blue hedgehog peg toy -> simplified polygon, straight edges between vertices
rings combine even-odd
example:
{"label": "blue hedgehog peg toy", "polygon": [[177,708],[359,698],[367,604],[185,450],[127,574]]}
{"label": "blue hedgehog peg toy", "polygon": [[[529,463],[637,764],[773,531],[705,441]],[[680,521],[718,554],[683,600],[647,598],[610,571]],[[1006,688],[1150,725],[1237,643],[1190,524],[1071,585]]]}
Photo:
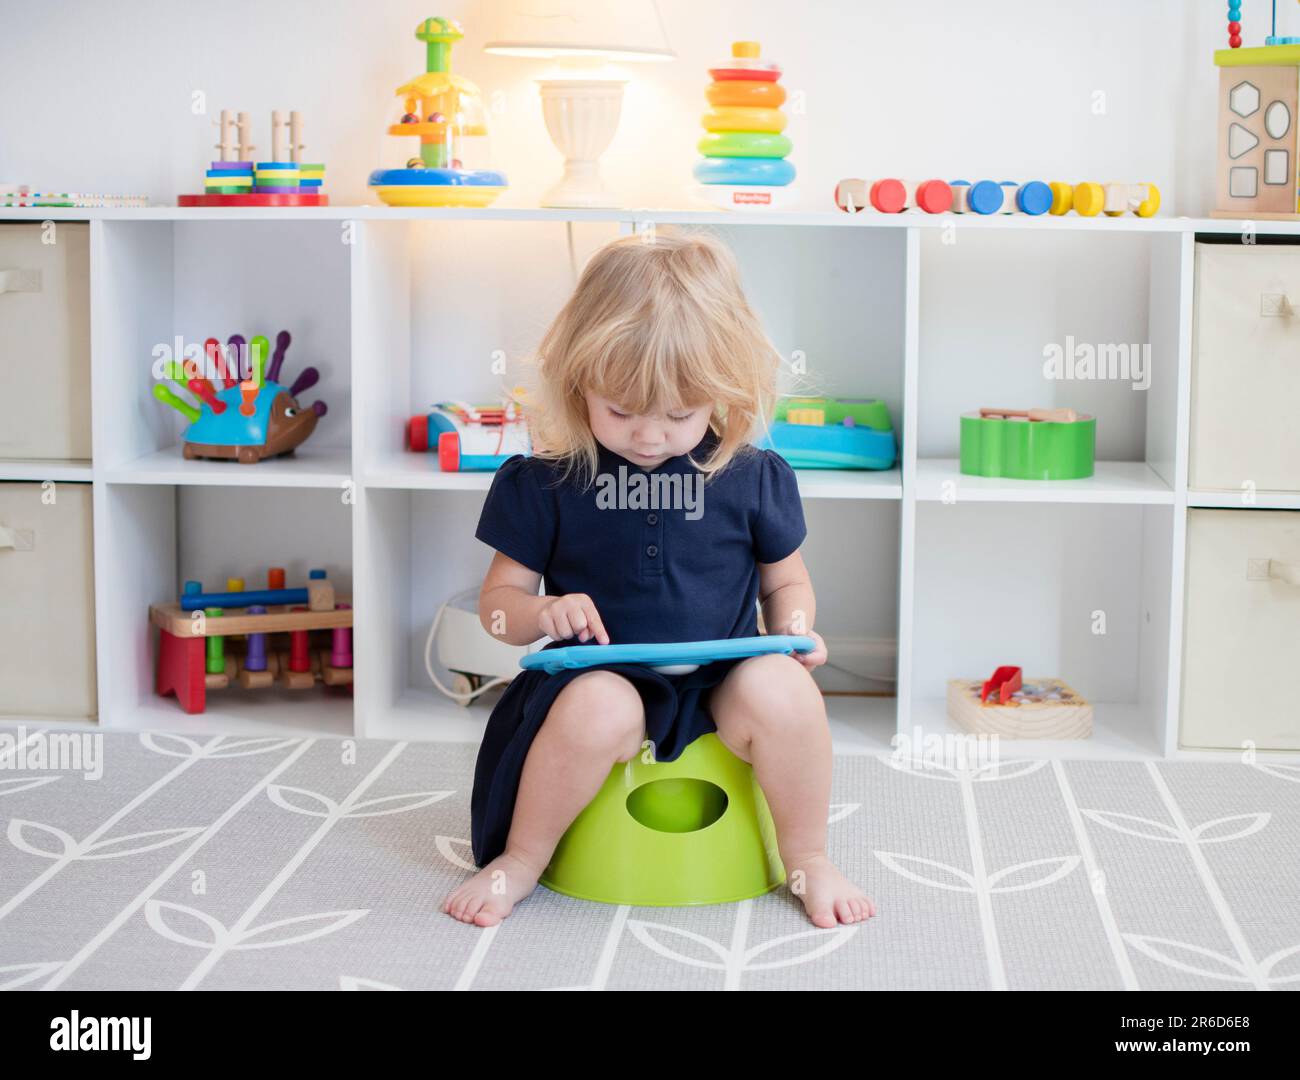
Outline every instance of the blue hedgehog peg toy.
{"label": "blue hedgehog peg toy", "polygon": [[153,386],[154,397],[185,415],[192,422],[182,436],[184,459],[206,458],[233,459],[248,465],[270,457],[290,454],[314,432],[318,420],[326,414],[328,408],[322,400],[303,410],[296,396],[319,381],[319,372],[313,367],[306,368],[287,390],[278,380],[291,337],[287,330],[277,334],[275,351],[267,367],[268,340],[260,335],[247,344],[241,335],[231,336],[225,353],[216,338],[205,342],[205,354],[214,379],[223,385],[220,389],[186,365],[183,370],[183,385],[200,400],[198,406],[179,396],[161,382]]}

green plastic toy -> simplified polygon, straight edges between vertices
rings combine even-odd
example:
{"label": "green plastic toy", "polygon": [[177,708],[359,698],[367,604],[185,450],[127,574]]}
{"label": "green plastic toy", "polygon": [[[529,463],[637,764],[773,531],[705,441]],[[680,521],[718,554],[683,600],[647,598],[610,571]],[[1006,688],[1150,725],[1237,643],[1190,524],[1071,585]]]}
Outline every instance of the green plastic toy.
{"label": "green plastic toy", "polygon": [[965,475],[1033,480],[1065,480],[1091,477],[1094,472],[1096,421],[1092,416],[1080,416],[1072,422],[1062,422],[985,417],[975,413],[960,416],[960,472]]}
{"label": "green plastic toy", "polygon": [[778,421],[809,422],[808,413],[820,414],[816,422],[831,425],[843,425],[846,419],[851,419],[854,423],[874,430],[892,432],[892,421],[886,404],[881,399],[783,396],[778,399],[773,418]]}
{"label": "green plastic toy", "polygon": [[596,796],[567,829],[540,881],[555,892],[590,901],[641,906],[694,906],[738,901],[765,894],[786,880],[770,810],[749,765],[734,756],[713,732],[694,740],[674,762],[644,763],[639,757],[615,767]]}

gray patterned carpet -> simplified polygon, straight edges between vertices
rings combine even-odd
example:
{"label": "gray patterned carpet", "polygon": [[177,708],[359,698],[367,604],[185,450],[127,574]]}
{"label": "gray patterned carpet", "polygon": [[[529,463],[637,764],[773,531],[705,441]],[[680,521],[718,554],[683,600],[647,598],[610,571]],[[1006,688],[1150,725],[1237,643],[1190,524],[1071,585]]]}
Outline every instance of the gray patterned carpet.
{"label": "gray patterned carpet", "polygon": [[102,776],[40,767],[30,756],[45,737],[31,726],[20,749],[9,725],[0,736],[0,987],[30,989],[779,989],[1295,989],[1300,986],[1300,765],[1268,764],[1007,761],[982,771],[906,770],[884,757],[837,757],[831,831],[832,855],[877,899],[879,917],[849,929],[815,930],[785,890],[745,903],[693,909],[626,908],[580,902],[540,889],[503,924],[487,931],[459,924],[437,911],[447,890],[468,873],[468,804],[473,745],[101,733]]}

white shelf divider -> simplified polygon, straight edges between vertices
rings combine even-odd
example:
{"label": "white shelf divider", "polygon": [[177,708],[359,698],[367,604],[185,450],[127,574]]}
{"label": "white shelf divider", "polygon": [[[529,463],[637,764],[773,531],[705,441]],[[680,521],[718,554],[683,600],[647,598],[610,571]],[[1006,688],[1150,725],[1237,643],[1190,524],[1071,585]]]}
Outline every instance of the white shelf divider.
{"label": "white shelf divider", "polygon": [[237,487],[303,487],[340,489],[351,480],[351,454],[346,447],[317,446],[309,442],[288,456],[268,459],[252,465],[213,460],[184,460],[180,445],[167,446],[128,462],[100,470],[105,482],[119,484]]}
{"label": "white shelf divider", "polygon": [[807,499],[823,499],[900,500],[903,492],[901,472],[899,467],[888,470],[872,471],[838,472],[833,470],[795,469],[801,496]]}
{"label": "white shelf divider", "polygon": [[914,643],[915,639],[916,503],[919,426],[919,401],[921,246],[919,230],[908,229],[904,264],[903,401],[899,446],[903,488],[900,516],[898,628],[896,683],[896,731],[901,734],[912,726]]}
{"label": "white shelf divider", "polygon": [[[1177,754],[1180,723],[1186,575],[1186,542],[1187,526],[1191,401],[1195,234],[1183,233],[1176,247],[1167,241],[1158,245],[1151,264],[1151,331],[1153,339],[1162,345],[1162,355],[1172,349],[1176,351],[1174,394],[1162,387],[1158,396],[1161,427],[1168,428],[1172,418],[1174,499],[1171,524],[1172,544],[1167,600],[1153,611],[1144,630],[1143,646],[1149,648],[1159,628],[1167,630],[1163,642],[1166,655],[1146,668],[1165,672],[1166,686],[1150,690],[1153,697],[1163,691],[1165,706],[1157,756],[1171,757]],[[1163,614],[1164,624],[1155,622]]]}
{"label": "white shelf divider", "polygon": [[1043,502],[1168,504],[1174,502],[1174,492],[1146,462],[1097,461],[1093,477],[1063,481],[1042,481],[984,477],[961,474],[957,459],[923,459],[918,462],[917,499],[921,501]]}
{"label": "white shelf divider", "polygon": [[354,721],[357,736],[377,736],[408,690],[409,682],[405,629],[410,588],[412,536],[409,497],[370,487],[363,481],[379,461],[400,461],[402,434],[408,413],[411,376],[411,258],[409,229],[399,223],[358,221],[350,223],[351,254],[353,431],[352,436],[353,473],[364,478],[355,488],[352,503],[354,576]]}
{"label": "white shelf divider", "polygon": [[[372,488],[420,491],[488,491],[494,474],[486,472],[446,473],[438,468],[435,454],[403,452],[400,456],[390,456],[363,473],[362,482]],[[896,467],[890,470],[846,471],[810,469],[795,469],[801,496],[812,499],[836,499],[897,500],[902,498],[901,471]]]}

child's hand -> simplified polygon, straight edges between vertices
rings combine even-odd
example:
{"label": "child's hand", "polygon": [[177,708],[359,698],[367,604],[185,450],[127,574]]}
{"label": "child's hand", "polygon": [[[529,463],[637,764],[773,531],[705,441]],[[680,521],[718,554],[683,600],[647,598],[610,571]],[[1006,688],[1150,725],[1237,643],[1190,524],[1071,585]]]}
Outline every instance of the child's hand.
{"label": "child's hand", "polygon": [[539,613],[538,626],[540,631],[557,640],[565,640],[577,636],[580,642],[586,642],[593,637],[598,644],[607,645],[610,640],[592,600],[587,594],[569,594],[553,598]]}
{"label": "child's hand", "polygon": [[814,649],[808,652],[796,652],[792,654],[806,669],[811,670],[826,663],[828,658],[828,651],[823,638],[813,630],[806,630],[803,635],[813,639],[816,644]]}

